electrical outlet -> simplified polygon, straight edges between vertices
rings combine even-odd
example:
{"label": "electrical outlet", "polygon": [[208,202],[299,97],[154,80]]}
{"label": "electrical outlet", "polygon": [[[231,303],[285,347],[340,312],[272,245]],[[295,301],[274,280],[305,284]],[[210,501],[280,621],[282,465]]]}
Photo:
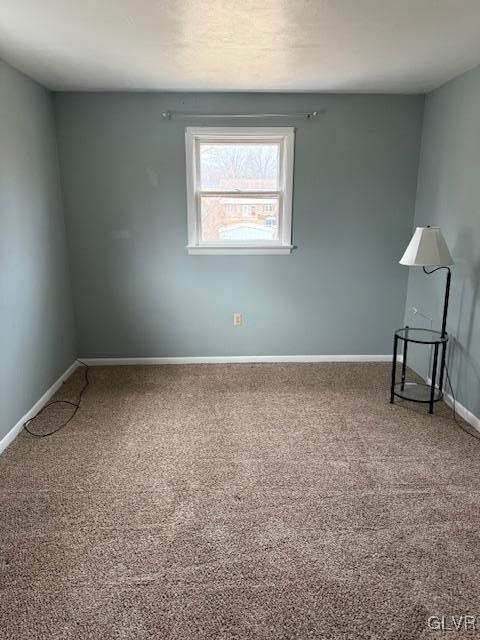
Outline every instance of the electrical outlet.
{"label": "electrical outlet", "polygon": [[242,324],[242,314],[237,312],[233,314],[233,322],[234,326],[241,326]]}

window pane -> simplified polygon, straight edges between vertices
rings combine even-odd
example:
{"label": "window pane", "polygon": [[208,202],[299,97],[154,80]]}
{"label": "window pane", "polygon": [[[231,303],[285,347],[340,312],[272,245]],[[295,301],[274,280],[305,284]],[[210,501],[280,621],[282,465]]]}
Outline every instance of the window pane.
{"label": "window pane", "polygon": [[200,189],[204,191],[231,191],[235,190],[250,191],[278,191],[280,147],[278,143],[200,143]]}
{"label": "window pane", "polygon": [[202,196],[201,202],[202,241],[220,241],[229,242],[258,241],[270,242],[278,240],[278,219],[279,205],[278,198],[246,197],[224,197]]}

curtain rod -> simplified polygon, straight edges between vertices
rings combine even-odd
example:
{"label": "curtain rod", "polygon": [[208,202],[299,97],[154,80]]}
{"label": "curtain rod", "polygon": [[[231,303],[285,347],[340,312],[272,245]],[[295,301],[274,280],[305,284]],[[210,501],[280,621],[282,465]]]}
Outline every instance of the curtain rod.
{"label": "curtain rod", "polygon": [[209,118],[215,119],[224,118],[234,119],[232,118],[275,118],[302,117],[308,119],[316,118],[326,111],[324,110],[314,110],[316,111],[302,112],[267,113],[227,113],[219,114],[166,111],[161,113],[162,118],[166,119],[179,118],[191,119],[196,118],[202,119]]}

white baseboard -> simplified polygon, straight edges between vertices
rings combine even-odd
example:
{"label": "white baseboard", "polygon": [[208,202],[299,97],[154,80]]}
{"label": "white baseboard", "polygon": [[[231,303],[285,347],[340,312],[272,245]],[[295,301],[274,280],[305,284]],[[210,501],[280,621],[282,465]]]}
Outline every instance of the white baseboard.
{"label": "white baseboard", "polygon": [[392,355],[280,355],[278,356],[217,356],[195,357],[151,357],[129,358],[81,358],[80,360],[90,366],[151,365],[178,364],[256,363],[294,363],[337,362],[392,362]]}
{"label": "white baseboard", "polygon": [[62,385],[80,365],[78,361],[74,361],[67,369],[53,384],[31,408],[17,423],[0,441],[0,454],[5,450],[22,430],[25,422],[36,415],[45,404],[49,401]]}
{"label": "white baseboard", "polygon": [[[456,400],[454,401],[452,395],[444,391],[443,400],[448,406],[452,408],[455,406],[455,410],[456,414],[462,418],[473,427],[480,432],[480,418],[474,414]],[[426,381],[429,386],[431,383],[431,378],[427,377]],[[438,385],[435,386],[438,388]]]}
{"label": "white baseboard", "polygon": [[[480,418],[478,417],[457,401],[455,401],[455,412],[462,418],[478,431],[480,431]],[[447,405],[453,408],[454,403],[453,401],[453,397],[449,394],[444,393],[444,400]]]}

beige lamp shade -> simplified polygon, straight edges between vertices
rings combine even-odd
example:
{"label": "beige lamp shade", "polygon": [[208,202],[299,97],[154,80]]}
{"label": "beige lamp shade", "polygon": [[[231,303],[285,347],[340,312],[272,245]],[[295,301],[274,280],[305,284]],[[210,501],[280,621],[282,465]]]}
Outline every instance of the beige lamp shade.
{"label": "beige lamp shade", "polygon": [[453,260],[445,240],[441,232],[439,227],[417,227],[411,240],[404,254],[399,262],[403,265],[409,266],[432,267],[447,267],[454,264]]}

